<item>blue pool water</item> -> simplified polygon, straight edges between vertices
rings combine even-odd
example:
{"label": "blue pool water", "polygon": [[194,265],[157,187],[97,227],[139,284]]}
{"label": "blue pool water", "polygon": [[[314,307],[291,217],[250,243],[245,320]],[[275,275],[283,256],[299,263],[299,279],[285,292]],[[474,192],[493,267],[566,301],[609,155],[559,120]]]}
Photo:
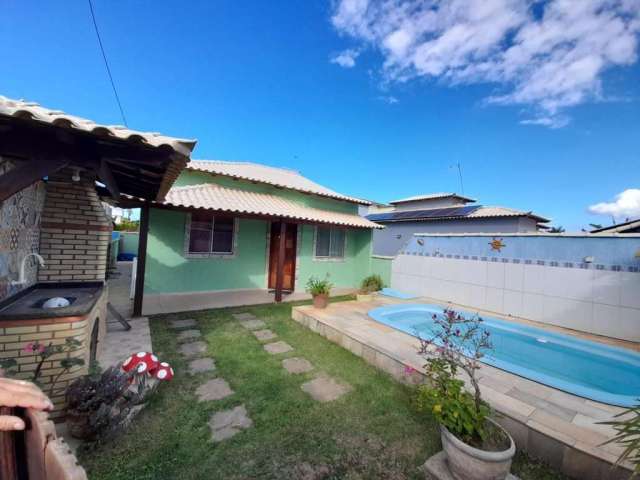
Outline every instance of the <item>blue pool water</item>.
{"label": "blue pool water", "polygon": [[[640,353],[635,352],[529,326],[483,316],[483,328],[490,332],[493,349],[481,359],[484,363],[573,394],[608,404],[628,407],[640,404]],[[443,307],[429,304],[403,304],[382,307],[371,310],[368,315],[377,321],[415,336],[430,338],[434,329],[433,314],[442,315]],[[456,310],[464,316],[470,316],[474,313]]]}

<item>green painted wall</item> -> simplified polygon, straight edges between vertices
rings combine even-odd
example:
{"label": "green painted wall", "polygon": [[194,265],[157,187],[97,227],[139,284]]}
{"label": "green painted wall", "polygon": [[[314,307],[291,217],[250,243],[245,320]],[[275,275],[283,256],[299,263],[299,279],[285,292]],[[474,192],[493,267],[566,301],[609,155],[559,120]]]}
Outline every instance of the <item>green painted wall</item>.
{"label": "green painted wall", "polygon": [[392,257],[380,257],[372,256],[370,259],[370,274],[376,274],[380,275],[383,281],[385,286],[390,286],[391,280],[391,273]]}
{"label": "green painted wall", "polygon": [[[145,285],[145,293],[162,293],[265,288],[267,276],[267,236],[269,222],[262,220],[240,219],[236,242],[236,252],[234,258],[185,258],[184,248],[186,213],[159,209],[151,209],[150,216]],[[337,287],[357,288],[371,270],[371,229],[347,229],[345,259],[341,261],[325,261],[315,260],[313,255],[314,225],[299,225],[300,232],[298,249],[296,291],[303,291],[310,276],[324,277],[328,273],[332,282]],[[205,183],[215,183],[232,188],[278,195],[312,207],[357,214],[357,205],[345,202],[275,188],[268,185],[245,182],[198,172],[184,171],[176,181],[175,186],[195,185]]]}
{"label": "green painted wall", "polygon": [[145,281],[145,293],[191,292],[232,289],[265,288],[266,276],[266,244],[267,222],[261,220],[239,219],[236,254],[234,258],[184,258],[184,240],[186,213],[159,209],[151,209]]}

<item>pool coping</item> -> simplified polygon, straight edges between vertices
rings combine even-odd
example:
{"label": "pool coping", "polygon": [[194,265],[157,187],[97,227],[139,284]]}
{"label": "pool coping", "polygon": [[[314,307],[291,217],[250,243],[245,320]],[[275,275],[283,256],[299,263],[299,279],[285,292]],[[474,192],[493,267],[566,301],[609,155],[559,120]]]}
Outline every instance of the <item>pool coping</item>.
{"label": "pool coping", "polygon": [[[480,383],[483,395],[498,414],[497,420],[512,434],[518,446],[533,456],[540,458],[570,476],[587,480],[628,478],[631,467],[627,464],[622,467],[610,468],[623,450],[615,444],[601,445],[615,433],[611,427],[595,423],[610,419],[625,409],[585,399],[484,364],[480,370]],[[428,303],[443,304],[432,299],[421,298],[401,300],[379,296],[370,301],[336,302],[321,310],[308,306],[293,307],[292,319],[359,356],[403,383],[418,384],[424,381],[423,359],[417,354],[419,342],[415,337],[369,318],[367,312],[371,309],[386,305],[412,303]]]}

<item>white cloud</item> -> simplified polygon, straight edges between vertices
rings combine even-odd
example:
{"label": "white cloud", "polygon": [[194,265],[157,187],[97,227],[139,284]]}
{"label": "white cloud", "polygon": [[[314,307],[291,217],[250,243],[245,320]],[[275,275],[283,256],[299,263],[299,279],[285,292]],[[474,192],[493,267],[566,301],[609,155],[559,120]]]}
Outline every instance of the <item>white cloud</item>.
{"label": "white cloud", "polygon": [[399,101],[397,97],[390,95],[387,96],[383,95],[381,96],[379,96],[378,99],[390,105],[398,103]]}
{"label": "white cloud", "polygon": [[570,119],[562,112],[569,107],[603,98],[601,75],[608,68],[633,64],[637,59],[637,47],[640,30],[640,0],[460,0],[339,0],[331,20],[337,31],[350,36],[381,51],[384,57],[383,76],[385,82],[401,82],[417,77],[434,78],[451,85],[479,83],[495,83],[499,90],[487,99],[485,103],[503,105],[523,105],[532,111],[533,118],[520,122],[557,128],[566,125]]}
{"label": "white cloud", "polygon": [[356,60],[360,53],[357,49],[348,49],[334,55],[330,58],[330,62],[337,64],[345,68],[351,68],[355,66]]}
{"label": "white cloud", "polygon": [[640,189],[628,189],[615,196],[615,200],[612,202],[604,202],[595,204],[589,207],[588,211],[594,214],[609,215],[615,217],[628,217],[632,218],[636,217],[640,217]]}

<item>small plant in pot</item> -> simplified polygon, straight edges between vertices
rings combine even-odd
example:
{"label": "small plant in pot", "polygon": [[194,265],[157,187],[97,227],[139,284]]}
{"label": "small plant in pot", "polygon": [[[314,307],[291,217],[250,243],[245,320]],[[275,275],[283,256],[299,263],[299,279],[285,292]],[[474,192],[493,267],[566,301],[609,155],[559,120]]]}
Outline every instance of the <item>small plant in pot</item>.
{"label": "small plant in pot", "polygon": [[313,298],[313,304],[315,308],[326,308],[328,304],[328,299],[333,286],[329,280],[328,274],[324,279],[319,279],[313,276],[307,281],[306,288],[307,292],[311,294]]}
{"label": "small plant in pot", "polygon": [[[447,309],[440,315],[433,315],[433,326],[431,338],[421,340],[420,352],[426,360],[425,368],[428,384],[419,387],[417,401],[419,409],[433,413],[440,426],[442,442],[451,474],[458,480],[502,480],[508,476],[515,450],[515,443],[509,434],[489,417],[491,410],[482,399],[477,374],[480,367],[480,360],[492,346],[489,332],[482,328],[482,319],[477,316],[466,318],[452,310]],[[468,377],[471,391],[465,390],[464,376]]]}
{"label": "small plant in pot", "polygon": [[380,291],[384,287],[384,283],[380,275],[374,274],[363,279],[361,286],[360,291],[357,295],[357,299],[360,301],[368,301],[372,300],[372,293]]}

